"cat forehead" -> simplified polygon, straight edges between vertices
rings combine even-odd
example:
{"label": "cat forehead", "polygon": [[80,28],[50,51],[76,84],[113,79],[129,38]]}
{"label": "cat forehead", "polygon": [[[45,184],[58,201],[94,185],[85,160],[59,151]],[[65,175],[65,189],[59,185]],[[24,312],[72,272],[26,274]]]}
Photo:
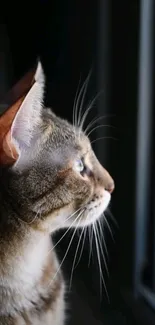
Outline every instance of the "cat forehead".
{"label": "cat forehead", "polygon": [[64,133],[62,129],[60,132],[56,132],[56,134],[51,134],[51,136],[48,141],[46,145],[46,152],[47,150],[50,155],[57,157],[61,158],[61,160],[66,160],[71,159],[76,157],[80,157],[84,156],[87,152],[91,150],[89,140],[81,135],[80,137],[78,133],[77,134],[69,133]]}
{"label": "cat forehead", "polygon": [[49,140],[51,145],[55,147],[59,147],[63,146],[67,148],[68,145],[70,148],[74,148],[77,151],[84,151],[92,149],[90,143],[89,139],[82,130],[76,127],[75,127],[67,121],[63,119],[56,116],[51,112],[48,116],[52,124],[52,126],[50,132]]}

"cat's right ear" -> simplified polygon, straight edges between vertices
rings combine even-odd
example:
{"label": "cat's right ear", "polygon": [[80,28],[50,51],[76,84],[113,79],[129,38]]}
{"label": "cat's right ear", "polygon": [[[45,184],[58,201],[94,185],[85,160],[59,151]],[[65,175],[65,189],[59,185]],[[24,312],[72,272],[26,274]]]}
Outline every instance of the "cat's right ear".
{"label": "cat's right ear", "polygon": [[[32,143],[33,139],[38,132],[38,129],[41,122],[41,116],[43,103],[44,89],[44,82],[45,80],[43,70],[40,62],[39,61],[34,78],[34,83],[30,90],[24,99],[19,107],[17,112],[13,119],[12,124],[9,130],[6,130],[6,134],[2,140],[2,144],[0,144],[1,151],[0,158],[1,162],[3,156],[3,164],[9,161],[13,163],[19,159],[26,152],[28,148]],[[8,115],[11,114],[11,109]]]}

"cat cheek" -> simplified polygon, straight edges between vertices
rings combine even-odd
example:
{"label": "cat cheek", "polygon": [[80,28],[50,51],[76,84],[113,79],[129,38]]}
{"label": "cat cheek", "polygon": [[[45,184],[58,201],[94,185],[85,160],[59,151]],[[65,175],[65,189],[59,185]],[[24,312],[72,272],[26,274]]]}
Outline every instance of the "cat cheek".
{"label": "cat cheek", "polygon": [[94,190],[93,187],[90,186],[90,183],[89,185],[87,184],[82,184],[82,185],[78,187],[76,195],[76,198],[81,205],[88,203],[91,199],[93,195]]}

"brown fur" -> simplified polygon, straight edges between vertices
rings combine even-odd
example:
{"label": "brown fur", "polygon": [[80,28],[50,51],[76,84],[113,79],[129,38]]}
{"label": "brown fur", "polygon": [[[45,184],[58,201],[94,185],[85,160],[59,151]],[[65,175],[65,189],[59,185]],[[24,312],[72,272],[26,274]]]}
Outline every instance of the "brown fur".
{"label": "brown fur", "polygon": [[[74,127],[66,121],[58,117],[51,111],[42,108],[41,103],[43,95],[43,79],[38,80],[38,76],[36,72],[35,82],[32,88],[24,100],[13,120],[13,124],[6,128],[0,139],[0,147],[6,155],[1,155],[0,176],[0,292],[0,325],[64,325],[64,284],[52,243],[49,239],[51,234],[56,230],[67,227],[84,226],[93,222],[102,214],[109,201],[110,193],[115,188],[111,177],[98,161],[92,149],[88,138],[78,127]],[[79,161],[83,166],[83,171],[79,170]],[[12,158],[12,163],[8,166],[8,160]]]}

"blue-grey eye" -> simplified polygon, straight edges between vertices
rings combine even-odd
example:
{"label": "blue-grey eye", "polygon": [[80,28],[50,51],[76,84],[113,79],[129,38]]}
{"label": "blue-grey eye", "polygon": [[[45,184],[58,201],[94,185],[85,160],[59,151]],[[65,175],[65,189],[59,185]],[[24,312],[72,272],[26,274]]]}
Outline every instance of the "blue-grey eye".
{"label": "blue-grey eye", "polygon": [[79,173],[83,172],[84,168],[85,168],[84,164],[81,159],[77,159],[76,161],[75,159],[74,166],[75,167],[73,167],[75,171],[79,172]]}

